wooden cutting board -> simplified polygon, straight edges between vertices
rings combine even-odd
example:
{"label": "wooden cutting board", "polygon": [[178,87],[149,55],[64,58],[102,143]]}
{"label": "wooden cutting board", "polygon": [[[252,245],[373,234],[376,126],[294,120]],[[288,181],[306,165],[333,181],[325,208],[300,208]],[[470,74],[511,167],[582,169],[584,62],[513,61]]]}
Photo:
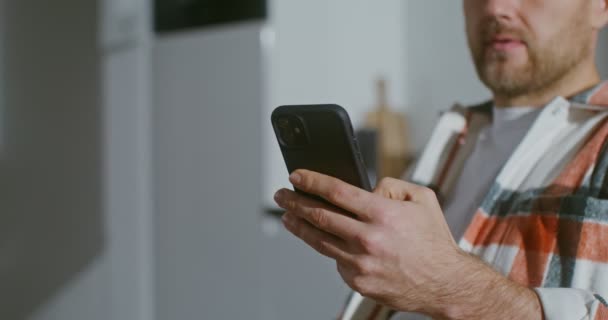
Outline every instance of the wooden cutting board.
{"label": "wooden cutting board", "polygon": [[412,151],[410,140],[408,134],[407,118],[404,114],[391,110],[388,104],[387,93],[387,85],[385,79],[379,79],[376,84],[377,98],[377,104],[372,112],[368,113],[365,118],[365,127],[376,130],[377,134],[377,149],[378,178],[389,177],[393,177],[398,178],[402,176],[408,165],[411,159]]}

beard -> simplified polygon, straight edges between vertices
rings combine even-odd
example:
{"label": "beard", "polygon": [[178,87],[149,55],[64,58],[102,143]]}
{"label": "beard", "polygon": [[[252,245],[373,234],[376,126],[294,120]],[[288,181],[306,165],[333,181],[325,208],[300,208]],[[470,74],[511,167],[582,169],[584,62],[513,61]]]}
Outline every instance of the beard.
{"label": "beard", "polygon": [[[573,18],[572,23],[565,23],[563,28],[540,45],[530,34],[523,30],[506,26],[494,19],[479,26],[481,31],[477,38],[469,35],[469,45],[479,78],[493,93],[508,97],[516,97],[539,92],[556,84],[588,57],[591,49],[591,32],[585,30],[579,18]],[[492,48],[492,40],[496,34],[508,34],[524,42],[527,58],[524,63],[515,64],[512,58],[508,52],[496,51]]]}

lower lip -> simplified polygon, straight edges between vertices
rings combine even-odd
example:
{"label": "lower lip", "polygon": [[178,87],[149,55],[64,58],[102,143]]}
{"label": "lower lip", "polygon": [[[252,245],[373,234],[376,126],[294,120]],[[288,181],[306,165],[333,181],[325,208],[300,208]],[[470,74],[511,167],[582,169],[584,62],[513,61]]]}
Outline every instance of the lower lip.
{"label": "lower lip", "polygon": [[524,43],[519,41],[494,41],[491,46],[494,50],[501,51],[509,51],[514,50],[520,48],[524,46]]}

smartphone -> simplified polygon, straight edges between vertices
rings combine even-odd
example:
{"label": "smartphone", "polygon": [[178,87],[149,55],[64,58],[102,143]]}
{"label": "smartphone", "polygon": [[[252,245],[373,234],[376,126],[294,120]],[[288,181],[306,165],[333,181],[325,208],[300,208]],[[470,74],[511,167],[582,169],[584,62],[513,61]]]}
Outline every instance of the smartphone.
{"label": "smartphone", "polygon": [[305,169],[317,172],[337,178],[347,183],[366,190],[371,191],[370,183],[356,137],[355,137],[350,119],[345,109],[335,104],[325,104],[321,105],[291,105],[278,107],[272,112],[271,120],[285,163],[290,174],[297,169]]}

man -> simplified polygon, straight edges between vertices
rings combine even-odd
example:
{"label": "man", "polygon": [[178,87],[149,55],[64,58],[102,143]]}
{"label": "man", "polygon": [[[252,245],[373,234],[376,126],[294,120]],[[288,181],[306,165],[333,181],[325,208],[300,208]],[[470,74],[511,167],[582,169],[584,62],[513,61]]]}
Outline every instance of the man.
{"label": "man", "polygon": [[[314,172],[296,171],[289,178],[295,187],[322,197],[335,206],[330,206],[287,190],[278,190],[275,200],[287,211],[283,218],[286,228],[322,254],[335,259],[340,275],[349,286],[366,298],[358,305],[349,304],[344,317],[350,319],[398,319],[406,315],[389,311],[416,312],[437,319],[608,319],[608,307],[603,297],[608,297],[608,159],[608,149],[608,84],[601,84],[594,61],[598,32],[608,21],[607,0],[463,0],[469,46],[481,81],[493,92],[493,99],[489,104],[468,108],[457,107],[443,115],[411,178],[417,184],[386,178],[370,193]],[[359,308],[371,302],[379,304],[371,308]],[[461,239],[459,247],[453,237]]]}

